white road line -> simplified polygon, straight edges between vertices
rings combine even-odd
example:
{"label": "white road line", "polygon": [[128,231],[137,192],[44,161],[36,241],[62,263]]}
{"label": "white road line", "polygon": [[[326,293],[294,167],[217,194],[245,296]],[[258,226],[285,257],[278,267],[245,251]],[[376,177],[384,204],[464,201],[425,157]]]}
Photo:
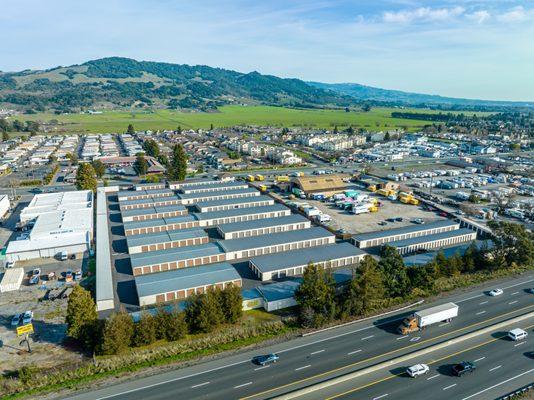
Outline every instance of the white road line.
{"label": "white road line", "polygon": [[369,335],[371,336],[367,336],[363,338],[360,339],[362,340],[366,340],[374,337],[376,335]]}
{"label": "white road line", "polygon": [[351,355],[358,353],[362,351],[363,350],[359,349],[348,353],[346,354]]}
{"label": "white road line", "polygon": [[486,304],[490,301],[484,301],[478,304],[482,305]]}
{"label": "white road line", "polygon": [[429,380],[436,378],[440,376],[439,374],[435,374],[437,375],[432,376],[426,379]]}
{"label": "white road line", "polygon": [[519,294],[519,291],[511,293],[511,295],[514,295]]}
{"label": "white road line", "polygon": [[320,350],[310,353],[312,355],[318,354],[324,352],[325,350],[323,349],[321,350]]}
{"label": "white road line", "polygon": [[478,362],[483,360],[487,357],[480,357],[482,358],[475,359],[474,362]]}
{"label": "white road line", "polygon": [[514,305],[512,304],[518,303],[518,300],[513,301],[508,303],[510,305]]}
{"label": "white road line", "polygon": [[481,312],[477,312],[476,315],[481,315],[487,312],[485,311],[479,311]]}
{"label": "white road line", "polygon": [[517,347],[526,343],[526,342],[523,341],[523,342],[518,343],[513,346],[516,347]]}
{"label": "white road line", "polygon": [[266,366],[259,367],[254,369],[254,371],[262,370],[263,369],[268,368],[271,366],[269,365],[264,365]]}
{"label": "white road line", "polygon": [[531,373],[534,372],[534,368],[527,371],[522,372],[522,373],[512,377],[508,379],[491,386],[464,398],[461,400],[468,400],[479,395],[511,381],[518,378]]}
{"label": "white road line", "polygon": [[447,323],[443,323],[438,325],[440,327],[444,326],[449,325],[448,321]]}
{"label": "white road line", "polygon": [[477,298],[484,296],[484,294],[481,294],[477,295],[464,299],[456,301],[456,303],[459,303],[471,300]]}
{"label": "white road line", "polygon": [[312,365],[305,365],[307,366],[300,367],[295,369],[295,371],[298,371],[309,367]]}
{"label": "white road line", "polygon": [[489,372],[491,372],[498,369],[502,367],[502,365],[499,365],[493,368],[489,369]]}
{"label": "white road line", "polygon": [[406,336],[402,336],[396,339],[396,340],[400,340],[408,338],[410,336],[404,335]]}
{"label": "white road line", "polygon": [[253,384],[251,383],[253,382],[248,382],[243,384],[235,386],[234,385],[234,389],[240,388],[246,386]]}
{"label": "white road line", "polygon": [[191,386],[191,388],[195,388],[203,386],[210,384],[209,380],[208,382],[206,382],[199,384]]}
{"label": "white road line", "polygon": [[448,386],[447,386],[442,389],[443,390],[447,390],[457,385],[458,384],[453,384]]}
{"label": "white road line", "polygon": [[378,400],[383,398],[389,395],[390,394],[384,394],[377,397],[374,397],[373,400]]}

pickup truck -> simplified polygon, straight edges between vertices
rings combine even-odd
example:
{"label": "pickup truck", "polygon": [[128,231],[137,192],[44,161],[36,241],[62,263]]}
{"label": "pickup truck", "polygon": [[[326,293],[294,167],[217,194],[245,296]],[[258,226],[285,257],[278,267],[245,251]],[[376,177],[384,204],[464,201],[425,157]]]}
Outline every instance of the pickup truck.
{"label": "pickup truck", "polygon": [[424,310],[418,311],[403,320],[397,329],[398,332],[403,335],[418,331],[436,323],[445,321],[449,322],[458,315],[458,305],[451,303],[447,303],[442,305],[437,306]]}

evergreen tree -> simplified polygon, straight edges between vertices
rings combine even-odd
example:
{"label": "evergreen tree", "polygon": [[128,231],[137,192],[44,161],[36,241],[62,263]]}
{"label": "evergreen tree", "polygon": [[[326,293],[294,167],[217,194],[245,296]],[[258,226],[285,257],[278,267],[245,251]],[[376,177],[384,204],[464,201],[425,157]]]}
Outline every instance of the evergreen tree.
{"label": "evergreen tree", "polygon": [[132,124],[129,124],[127,128],[127,133],[129,134],[133,134],[131,135],[135,134],[135,130]]}
{"label": "evergreen tree", "polygon": [[143,313],[139,321],[135,326],[133,338],[132,342],[136,347],[148,345],[154,343],[157,339],[157,330],[162,328],[156,325],[157,321],[155,317],[148,313]]}
{"label": "evergreen tree", "polygon": [[390,131],[386,131],[386,132],[384,136],[384,141],[386,141],[386,142],[391,140],[391,136],[389,132]]}
{"label": "evergreen tree", "polygon": [[405,266],[402,258],[395,248],[386,245],[382,248],[380,256],[379,266],[382,272],[385,286],[390,297],[403,297],[408,294],[410,284]]}
{"label": "evergreen tree", "polygon": [[224,314],[220,306],[221,302],[220,290],[216,290],[210,289],[204,294],[192,296],[188,302],[185,309],[186,320],[190,329],[195,332],[211,332],[224,321]]}
{"label": "evergreen tree", "polygon": [[359,265],[353,278],[345,290],[343,298],[344,302],[343,307],[345,312],[351,315],[363,315],[374,310],[380,306],[384,298],[385,290],[381,272],[375,259],[368,255],[362,261]]}
{"label": "evergreen tree", "polygon": [[139,176],[144,175],[147,173],[148,169],[148,163],[142,153],[138,153],[136,157],[136,160],[133,167],[135,171]]}
{"label": "evergreen tree", "polygon": [[187,164],[187,157],[185,153],[181,144],[176,144],[173,148],[170,163],[167,169],[168,178],[172,181],[180,181],[184,180],[186,176]]}
{"label": "evergreen tree", "polygon": [[315,316],[314,324],[317,325],[324,321],[333,318],[335,311],[335,290],[333,277],[330,272],[315,265],[310,263],[304,272],[302,282],[295,293],[295,298],[302,311],[310,309],[314,312]]}
{"label": "evergreen tree", "polygon": [[170,312],[165,311],[160,309],[156,315],[156,323],[158,327],[157,333],[159,339],[165,339],[168,341],[175,341],[183,338],[187,333],[187,324],[185,320],[185,316],[183,312],[174,311]]}
{"label": "evergreen tree", "polygon": [[181,134],[182,133],[182,129],[180,125],[179,125],[176,130],[177,135],[178,134]]}
{"label": "evergreen tree", "polygon": [[91,347],[94,338],[91,335],[98,320],[98,316],[95,303],[90,292],[84,289],[80,285],[76,285],[69,296],[68,301],[66,317],[67,331],[67,335],[82,342],[87,347]]}
{"label": "evergreen tree", "polygon": [[427,293],[433,289],[434,281],[434,267],[433,263],[429,263],[423,266],[416,266],[407,268],[407,274],[409,278],[412,291],[415,289],[418,289]]}
{"label": "evergreen tree", "polygon": [[5,131],[2,134],[2,141],[5,142],[9,140],[10,138],[9,134]]}
{"label": "evergreen tree", "polygon": [[158,158],[158,160],[164,167],[168,167],[169,163],[169,161],[167,155],[163,154],[160,154]]}
{"label": "evergreen tree", "polygon": [[102,334],[101,353],[105,355],[111,355],[118,354],[128,349],[131,345],[134,332],[134,324],[130,315],[124,311],[121,311],[117,313],[113,313],[105,322]]}
{"label": "evergreen tree", "polygon": [[78,156],[75,154],[70,152],[66,154],[66,158],[69,160],[71,165],[77,165],[78,163]]}
{"label": "evergreen tree", "polygon": [[160,151],[158,143],[154,140],[152,139],[148,139],[143,143],[143,147],[147,155],[151,156],[155,158],[158,158],[160,154]]}
{"label": "evergreen tree", "polygon": [[97,160],[93,160],[91,164],[93,166],[95,173],[98,178],[102,178],[104,175],[106,171],[106,168],[104,164],[100,160],[96,159]]}
{"label": "evergreen tree", "polygon": [[222,292],[222,304],[223,310],[225,317],[225,321],[232,324],[236,323],[241,319],[242,315],[242,304],[243,300],[240,287],[233,285],[228,285]]}
{"label": "evergreen tree", "polygon": [[83,163],[79,165],[76,175],[76,186],[78,190],[90,190],[94,192],[96,191],[97,185],[96,173],[92,165],[88,163]]}

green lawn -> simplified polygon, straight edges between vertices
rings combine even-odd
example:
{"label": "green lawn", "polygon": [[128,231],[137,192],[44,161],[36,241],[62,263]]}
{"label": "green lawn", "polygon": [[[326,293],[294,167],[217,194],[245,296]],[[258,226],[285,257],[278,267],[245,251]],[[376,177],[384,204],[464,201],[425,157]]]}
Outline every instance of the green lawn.
{"label": "green lawn", "polygon": [[[225,127],[237,125],[268,125],[272,126],[332,128],[337,125],[340,129],[351,125],[355,128],[364,128],[372,131],[405,127],[410,131],[414,131],[429,123],[428,121],[391,118],[391,112],[397,110],[393,108],[374,108],[369,112],[346,112],[342,110],[310,110],[263,106],[222,106],[218,112],[208,113],[196,112],[186,113],[170,110],[124,112],[112,111],[97,115],[81,114],[58,115],[48,114],[21,115],[19,119],[46,122],[54,119],[60,122],[56,129],[60,133],[107,132],[124,132],[130,122],[138,130],[146,130],[174,129],[179,125],[183,128],[209,128],[212,123],[216,127]],[[404,111],[419,111],[415,109],[404,109]],[[425,113],[432,112],[427,110],[418,110]]]}

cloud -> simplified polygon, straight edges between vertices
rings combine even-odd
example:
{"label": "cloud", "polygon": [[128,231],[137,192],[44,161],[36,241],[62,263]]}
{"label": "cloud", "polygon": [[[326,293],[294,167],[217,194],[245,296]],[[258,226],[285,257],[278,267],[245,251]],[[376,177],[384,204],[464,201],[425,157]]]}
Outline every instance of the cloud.
{"label": "cloud", "polygon": [[479,10],[481,11],[476,11],[472,13],[468,14],[466,14],[466,17],[471,20],[477,22],[475,23],[481,24],[490,19],[491,18],[491,14],[486,10]]}
{"label": "cloud", "polygon": [[527,19],[528,16],[526,11],[525,10],[522,6],[518,6],[511,9],[498,17],[498,21],[508,23],[515,22],[521,22]]}
{"label": "cloud", "polygon": [[451,8],[439,8],[421,7],[413,10],[389,11],[383,13],[383,21],[389,23],[399,23],[422,22],[442,21],[446,21],[462,15],[465,11],[464,7],[458,6]]}

